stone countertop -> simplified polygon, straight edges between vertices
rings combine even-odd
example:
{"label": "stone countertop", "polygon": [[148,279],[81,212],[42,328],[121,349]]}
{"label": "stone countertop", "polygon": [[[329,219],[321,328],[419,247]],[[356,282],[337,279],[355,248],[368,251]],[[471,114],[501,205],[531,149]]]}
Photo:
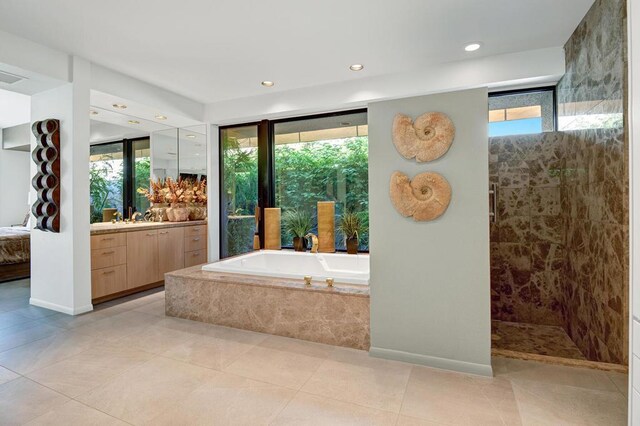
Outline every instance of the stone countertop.
{"label": "stone countertop", "polygon": [[203,225],[207,225],[207,220],[200,220],[198,221],[176,222],[139,222],[126,224],[122,222],[113,224],[109,222],[101,223],[95,223],[90,225],[90,235],[96,235],[114,233],[137,231],[143,230],[156,229]]}
{"label": "stone countertop", "polygon": [[349,296],[364,297],[369,298],[369,286],[352,285],[336,282],[333,287],[328,287],[325,283],[313,282],[310,286],[306,286],[302,280],[299,281],[286,278],[265,277],[254,275],[249,275],[207,271],[202,270],[202,264],[188,268],[175,271],[165,274],[165,278],[172,278],[205,281],[209,281],[213,283],[235,284],[266,287],[277,288],[284,288],[301,291],[310,291],[328,293],[332,293]]}

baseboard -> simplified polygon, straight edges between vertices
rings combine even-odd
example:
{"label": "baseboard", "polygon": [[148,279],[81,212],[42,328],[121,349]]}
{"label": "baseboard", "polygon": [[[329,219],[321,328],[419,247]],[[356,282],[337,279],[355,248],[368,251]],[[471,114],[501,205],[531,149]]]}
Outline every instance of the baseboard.
{"label": "baseboard", "polygon": [[63,313],[70,315],[78,315],[84,313],[89,312],[93,310],[93,305],[89,304],[78,308],[71,308],[64,306],[36,299],[32,297],[29,301],[30,305],[36,306]]}
{"label": "baseboard", "polygon": [[489,377],[493,377],[492,365],[487,365],[449,359],[425,355],[406,352],[383,348],[371,347],[369,351],[370,356],[422,365],[435,368]]}

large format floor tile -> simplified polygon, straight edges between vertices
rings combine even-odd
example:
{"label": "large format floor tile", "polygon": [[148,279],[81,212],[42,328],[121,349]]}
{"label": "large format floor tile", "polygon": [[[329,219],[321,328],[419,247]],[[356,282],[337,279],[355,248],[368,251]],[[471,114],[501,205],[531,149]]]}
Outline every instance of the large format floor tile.
{"label": "large format floor tile", "polygon": [[0,353],[0,365],[8,368],[20,374],[26,374],[33,371],[50,365],[56,362],[80,353],[90,348],[99,342],[99,340],[88,335],[64,331],[53,335]]}
{"label": "large format floor tile", "polygon": [[300,391],[275,420],[271,425],[344,425],[395,425],[398,414],[369,408],[334,400],[328,397],[308,394]]}
{"label": "large format floor tile", "polygon": [[212,371],[212,375],[208,377],[205,383],[199,387],[176,405],[162,412],[147,424],[154,425],[205,425],[209,424],[222,425],[269,425],[295,395],[296,391],[282,387],[252,380],[226,373]]}
{"label": "large format floor tile", "polygon": [[96,346],[79,354],[27,374],[28,377],[46,386],[71,397],[76,397],[104,383],[110,379],[126,371],[151,359],[153,355],[143,351],[114,346],[113,344],[106,344]]}
{"label": "large format floor tile", "polygon": [[23,424],[55,407],[63,404],[68,401],[68,398],[50,389],[23,377],[6,383],[0,386],[0,424],[5,425]]}
{"label": "large format floor tile", "polygon": [[301,388],[318,368],[323,361],[323,359],[291,352],[276,350],[257,346],[242,355],[234,362],[227,367],[225,371],[249,378],[262,381],[297,390]]}
{"label": "large format floor tile", "polygon": [[31,426],[87,425],[96,426],[126,426],[127,423],[94,409],[80,403],[74,400],[71,400],[26,423]]}
{"label": "large format floor tile", "polygon": [[92,407],[133,424],[141,424],[151,420],[160,412],[179,402],[204,383],[215,372],[207,369],[161,357],[157,357],[147,362],[131,369],[124,374],[118,376],[87,393],[77,396],[78,400]]}
{"label": "large format floor tile", "polygon": [[367,352],[343,349],[336,349],[318,369],[303,387],[302,391],[368,407],[398,413],[400,408],[411,369],[409,364],[367,357]]}
{"label": "large format floor tile", "polygon": [[28,281],[0,285],[0,329],[0,424],[103,425],[133,424],[170,425],[383,425],[414,426],[456,425],[625,425],[626,417],[627,375],[520,360],[493,358],[495,378],[466,375],[370,357],[367,352],[168,317],[163,312],[164,292],[152,291],[96,306],[95,311],[76,317],[28,307]]}

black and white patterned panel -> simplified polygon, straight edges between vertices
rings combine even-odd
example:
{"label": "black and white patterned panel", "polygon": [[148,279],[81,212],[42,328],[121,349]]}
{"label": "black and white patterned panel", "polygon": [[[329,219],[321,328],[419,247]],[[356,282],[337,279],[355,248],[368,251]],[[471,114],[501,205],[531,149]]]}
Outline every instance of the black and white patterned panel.
{"label": "black and white patterned panel", "polygon": [[59,121],[54,119],[35,122],[32,126],[32,131],[36,138],[36,146],[32,153],[32,158],[37,167],[37,173],[32,179],[32,185],[37,192],[37,199],[32,207],[32,212],[36,219],[36,228],[44,231],[55,232],[60,232],[60,219],[59,215],[60,199],[60,160],[59,156],[60,144]]}

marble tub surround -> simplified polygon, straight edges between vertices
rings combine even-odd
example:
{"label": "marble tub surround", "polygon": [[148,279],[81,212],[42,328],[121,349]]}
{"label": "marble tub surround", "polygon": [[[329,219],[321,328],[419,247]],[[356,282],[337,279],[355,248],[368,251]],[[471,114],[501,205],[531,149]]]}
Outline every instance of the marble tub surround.
{"label": "marble tub surround", "polygon": [[112,223],[108,222],[104,223],[103,222],[95,223],[90,225],[90,231],[91,235],[95,235],[125,232],[137,231],[155,229],[164,229],[189,226],[200,225],[206,226],[208,222],[205,220],[200,220],[198,221],[172,222],[139,222],[126,224],[123,222]]}
{"label": "marble tub surround", "polygon": [[339,346],[368,350],[370,344],[369,321],[369,291],[367,287],[336,283],[330,288],[323,282],[313,282],[310,287],[300,281],[203,271],[200,266],[170,273],[165,276],[166,304],[166,315],[220,325]]}

